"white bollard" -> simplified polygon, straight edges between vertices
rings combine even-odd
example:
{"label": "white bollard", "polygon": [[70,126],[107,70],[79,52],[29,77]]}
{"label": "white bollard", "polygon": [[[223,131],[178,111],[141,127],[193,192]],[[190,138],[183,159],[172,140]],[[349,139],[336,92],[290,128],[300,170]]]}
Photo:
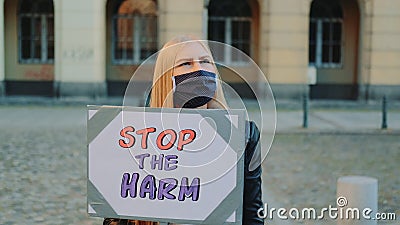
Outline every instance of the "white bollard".
{"label": "white bollard", "polygon": [[[377,225],[377,221],[373,219],[376,213],[378,208],[377,204],[378,198],[378,183],[377,179],[369,177],[361,176],[347,176],[343,177],[340,177],[337,182],[337,204],[338,212],[337,225]],[[359,219],[357,219],[357,210],[359,213]],[[368,220],[368,216],[372,218]]]}

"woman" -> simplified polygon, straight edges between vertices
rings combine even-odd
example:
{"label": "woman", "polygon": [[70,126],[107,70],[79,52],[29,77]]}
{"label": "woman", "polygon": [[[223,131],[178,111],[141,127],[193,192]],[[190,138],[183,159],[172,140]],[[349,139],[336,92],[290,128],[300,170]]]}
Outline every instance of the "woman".
{"label": "woman", "polygon": [[[219,77],[218,71],[209,48],[206,43],[189,36],[182,36],[174,39],[164,45],[157,58],[155,66],[151,96],[150,107],[183,108],[221,109],[228,108],[223,92]],[[248,122],[249,134],[245,151],[245,176],[243,199],[243,225],[254,225],[263,224],[263,220],[257,216],[257,210],[262,207],[261,194],[261,168],[260,164],[254,171],[249,171],[249,164],[254,154],[259,154],[260,152],[256,151],[260,135],[258,129],[253,122]],[[103,224],[106,225],[136,224],[141,225],[154,225],[159,223],[154,222],[138,221],[118,219],[105,219]]]}

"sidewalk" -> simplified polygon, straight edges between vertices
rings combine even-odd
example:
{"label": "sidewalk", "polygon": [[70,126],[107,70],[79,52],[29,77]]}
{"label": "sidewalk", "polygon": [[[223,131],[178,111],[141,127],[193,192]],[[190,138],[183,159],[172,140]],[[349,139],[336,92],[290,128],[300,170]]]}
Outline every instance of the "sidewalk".
{"label": "sidewalk", "polygon": [[[308,107],[308,112],[306,122],[306,128],[303,127],[304,121],[304,115],[303,102],[300,100],[285,100],[276,102],[276,133],[317,133],[340,134],[400,134],[400,102],[396,101],[388,102],[387,107],[386,121],[387,129],[381,129],[383,120],[382,109],[382,103],[378,101],[363,102],[355,101],[337,101],[333,100],[317,101],[310,101]],[[273,114],[273,110],[270,108],[263,111],[262,117],[264,121],[270,121],[274,118]],[[246,107],[254,109],[258,107],[257,102],[246,102]],[[248,110],[252,113],[257,113],[258,110]],[[263,128],[263,132],[268,132],[268,128]],[[272,124],[268,124],[270,127]]]}
{"label": "sidewalk", "polygon": [[[308,133],[351,134],[400,134],[400,101],[394,101],[388,102],[387,111],[387,129],[381,129],[382,123],[382,106],[381,102],[377,101],[362,102],[358,101],[342,101],[330,100],[318,101],[310,100],[308,111],[308,127],[303,129],[303,106],[301,100],[281,100],[276,102],[277,121],[276,122],[276,133]],[[0,107],[15,106],[22,106],[45,107],[51,108],[55,106],[61,107],[66,106],[81,108],[83,117],[86,118],[86,105],[122,105],[124,99],[116,97],[98,99],[86,98],[60,98],[62,99],[39,97],[13,97],[0,97]],[[249,114],[253,114],[253,109],[258,107],[257,101],[248,100],[244,102],[249,110]],[[264,121],[273,120],[273,114],[271,109],[263,111],[262,116]],[[262,130],[267,132],[267,128]]]}
{"label": "sidewalk", "polygon": [[374,110],[340,109],[309,109],[308,120],[308,128],[303,128],[303,112],[299,110],[277,110],[277,133],[293,133],[304,132],[323,133],[354,134],[358,133],[366,134],[370,133],[379,134],[400,134],[400,110],[390,110],[387,115],[387,129],[381,129],[382,123],[382,112]]}

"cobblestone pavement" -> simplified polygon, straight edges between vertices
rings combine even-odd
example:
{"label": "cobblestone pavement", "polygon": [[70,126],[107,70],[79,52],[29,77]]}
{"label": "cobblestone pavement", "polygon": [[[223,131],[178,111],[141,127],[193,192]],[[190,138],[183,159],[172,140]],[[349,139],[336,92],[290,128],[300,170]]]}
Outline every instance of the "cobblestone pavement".
{"label": "cobblestone pavement", "polygon": [[[329,206],[336,207],[336,186],[338,178],[345,176],[366,176],[376,178],[378,182],[378,213],[396,213],[397,221],[389,220],[377,222],[381,225],[400,225],[400,219],[400,140],[399,135],[391,135],[379,133],[373,134],[320,134],[312,132],[307,134],[279,134],[275,136],[274,142],[263,164],[263,191],[264,203],[268,203],[269,207],[290,209],[295,208],[300,209],[312,207],[319,213],[321,209]],[[330,219],[325,213],[325,220],[280,220],[275,213],[274,219],[267,221],[269,225],[293,224],[336,225],[338,221]]]}
{"label": "cobblestone pavement", "polygon": [[99,219],[88,218],[86,211],[86,153],[85,108],[59,107],[16,107],[0,107],[0,220],[0,224],[102,224]]}
{"label": "cobblestone pavement", "polygon": [[[87,217],[86,210],[86,108],[81,106],[0,106],[0,224],[102,224],[102,219]],[[292,204],[297,205],[301,202],[306,206],[323,206],[331,202],[334,197],[335,179],[340,175],[352,172],[365,175],[370,171],[372,175],[380,177],[380,207],[387,211],[397,211],[400,204],[400,183],[398,174],[400,157],[399,137],[395,135],[374,134],[364,134],[357,136],[334,134],[320,136],[316,134],[298,133],[296,134],[281,134],[276,137],[271,152],[264,164],[264,187],[269,190],[264,190],[265,199],[273,201],[278,204],[288,206]],[[299,195],[293,193],[298,189],[302,190]],[[307,203],[308,195],[312,195],[312,199]],[[325,165],[327,169],[321,170],[321,165]],[[348,160],[340,165],[342,159]],[[305,177],[311,182],[304,182]],[[328,175],[326,179],[320,178]],[[336,155],[333,150],[338,150]],[[364,171],[368,166],[369,170]]]}

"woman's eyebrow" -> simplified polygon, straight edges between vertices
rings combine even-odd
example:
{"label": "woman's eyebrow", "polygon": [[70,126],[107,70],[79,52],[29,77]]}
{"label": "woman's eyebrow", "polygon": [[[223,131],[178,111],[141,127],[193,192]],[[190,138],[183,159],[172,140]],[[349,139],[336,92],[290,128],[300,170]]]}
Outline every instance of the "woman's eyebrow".
{"label": "woman's eyebrow", "polygon": [[[180,64],[182,62],[190,62],[195,60],[192,58],[181,58],[183,59],[179,59],[174,63],[176,64]],[[200,55],[199,60],[210,59],[212,58],[208,55],[203,55],[205,56],[201,56]]]}
{"label": "woman's eyebrow", "polygon": [[198,58],[202,60],[203,59],[210,59],[212,58],[208,55],[204,55],[206,56],[202,56]]}
{"label": "woman's eyebrow", "polygon": [[181,58],[183,59],[179,59],[174,63],[177,64],[181,64],[179,63],[183,62],[193,61],[193,58]]}

